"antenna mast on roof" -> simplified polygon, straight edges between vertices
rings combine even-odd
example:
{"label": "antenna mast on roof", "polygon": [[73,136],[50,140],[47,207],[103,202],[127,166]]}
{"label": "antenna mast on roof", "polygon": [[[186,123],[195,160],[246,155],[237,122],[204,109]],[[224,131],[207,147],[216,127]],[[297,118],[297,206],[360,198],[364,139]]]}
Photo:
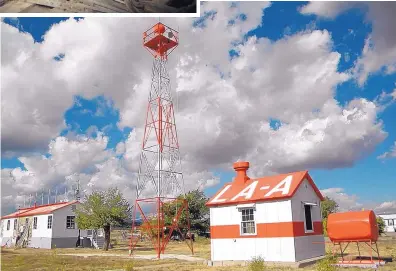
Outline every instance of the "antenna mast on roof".
{"label": "antenna mast on roof", "polygon": [[64,201],[65,202],[67,202],[68,201],[67,188],[66,186],[65,188]]}
{"label": "antenna mast on roof", "polygon": [[77,182],[77,186],[75,190],[75,200],[80,201],[80,181],[78,178]]}

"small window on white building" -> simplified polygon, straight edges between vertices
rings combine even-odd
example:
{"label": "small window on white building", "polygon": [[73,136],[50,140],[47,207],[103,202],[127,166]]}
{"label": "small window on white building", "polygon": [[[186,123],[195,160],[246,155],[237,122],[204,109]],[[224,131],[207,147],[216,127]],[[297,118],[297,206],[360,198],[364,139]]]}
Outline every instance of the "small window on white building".
{"label": "small window on white building", "polygon": [[33,220],[33,229],[37,229],[37,217],[34,217]]}
{"label": "small window on white building", "polygon": [[67,216],[66,223],[66,228],[69,229],[75,229],[75,216]]}
{"label": "small window on white building", "polygon": [[7,220],[7,231],[10,230],[10,220]]}
{"label": "small window on white building", "polygon": [[391,219],[389,220],[388,221],[388,226],[393,226],[394,225],[394,221],[395,220]]}
{"label": "small window on white building", "polygon": [[241,235],[245,235],[254,234],[256,233],[254,217],[254,208],[248,208],[244,209],[241,209],[242,218],[241,225]]}
{"label": "small window on white building", "polygon": [[16,230],[17,230],[17,219],[14,219],[14,224],[13,229]]}
{"label": "small window on white building", "polygon": [[312,210],[311,212],[312,206],[307,204],[304,204],[305,223],[305,231],[308,232],[312,232],[313,230],[312,212]]}
{"label": "small window on white building", "polygon": [[47,225],[47,229],[52,229],[52,216],[48,216]]}

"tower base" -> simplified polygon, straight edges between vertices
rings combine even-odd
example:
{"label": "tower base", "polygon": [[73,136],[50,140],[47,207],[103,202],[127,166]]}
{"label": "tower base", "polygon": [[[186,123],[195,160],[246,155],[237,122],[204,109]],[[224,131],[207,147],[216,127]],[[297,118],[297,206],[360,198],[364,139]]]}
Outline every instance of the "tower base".
{"label": "tower base", "polygon": [[[153,197],[155,198],[136,199],[134,207],[130,241],[129,246],[129,255],[132,255],[136,248],[137,243],[144,237],[148,237],[152,242],[158,258],[165,253],[165,249],[172,237],[179,239],[184,240],[191,251],[192,255],[194,253],[193,246],[193,235],[190,230],[190,225],[188,209],[188,203],[185,199],[161,197]],[[139,215],[141,219],[141,225],[137,226],[137,216]]]}

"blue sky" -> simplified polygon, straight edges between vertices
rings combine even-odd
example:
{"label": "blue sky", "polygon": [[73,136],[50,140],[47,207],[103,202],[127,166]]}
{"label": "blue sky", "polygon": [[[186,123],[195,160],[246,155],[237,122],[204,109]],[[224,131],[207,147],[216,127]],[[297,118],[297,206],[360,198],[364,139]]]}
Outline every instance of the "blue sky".
{"label": "blue sky", "polygon": [[[274,2],[271,7],[265,10],[261,27],[249,32],[247,36],[255,35],[259,37],[266,37],[275,41],[304,30],[310,27],[317,29],[325,29],[331,33],[333,43],[333,49],[339,52],[342,56],[338,67],[339,71],[347,71],[353,67],[355,62],[361,55],[365,40],[372,30],[372,25],[365,20],[365,12],[360,9],[352,9],[338,16],[334,19],[322,19],[314,15],[303,15],[298,12],[298,8],[307,2]],[[313,169],[309,171],[311,175],[321,189],[340,187],[345,189],[345,193],[352,195],[357,195],[361,203],[374,201],[379,202],[395,200],[396,182],[396,159],[377,159],[378,156],[390,150],[396,139],[396,104],[394,103],[378,114],[378,118],[384,123],[384,129],[388,134],[387,138],[365,157],[350,167],[329,170],[325,169]],[[119,129],[117,125],[120,119],[120,114],[117,108],[101,96],[89,100],[76,95],[74,105],[64,112],[64,118],[68,128],[59,132],[59,136],[70,133],[95,135],[96,131],[89,127],[95,126],[109,138],[107,148],[114,149],[118,143],[127,139],[128,135],[132,129],[128,128]],[[381,71],[369,76],[364,86],[359,87],[355,81],[350,80],[337,87],[335,97],[342,106],[354,98],[361,97],[372,100],[379,96],[382,90],[389,94],[395,88],[396,74],[386,75]],[[17,21],[13,19],[4,19],[6,23],[16,26],[21,30],[30,33],[36,42],[42,42],[42,37],[51,26],[68,18],[19,18]],[[221,187],[224,182],[229,182],[234,175],[232,171],[227,172],[214,170],[221,179],[220,184],[210,188],[206,192],[210,196]],[[7,168],[23,167],[17,156],[9,158],[2,157],[2,169]]]}

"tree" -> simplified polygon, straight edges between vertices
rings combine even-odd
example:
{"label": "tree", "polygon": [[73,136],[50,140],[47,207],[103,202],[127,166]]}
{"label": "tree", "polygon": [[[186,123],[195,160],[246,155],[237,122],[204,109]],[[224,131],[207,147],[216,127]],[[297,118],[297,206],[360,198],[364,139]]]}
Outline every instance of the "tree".
{"label": "tree", "polygon": [[324,201],[321,202],[321,210],[323,219],[327,219],[327,218],[329,214],[337,212],[337,211],[339,207],[337,203],[337,202],[330,198],[326,196]]}
{"label": "tree", "polygon": [[323,228],[325,236],[327,236],[327,219],[329,215],[329,214],[337,212],[339,206],[338,205],[334,200],[326,196],[324,200],[324,201],[321,202],[321,210],[323,219],[322,224],[323,222]]}
{"label": "tree", "polygon": [[385,222],[381,217],[377,217],[376,219],[379,232],[379,235],[382,235],[384,233],[385,227]]}
{"label": "tree", "polygon": [[[203,191],[197,189],[187,193],[185,198],[188,203],[188,214],[190,222],[190,229],[199,233],[206,233],[209,229],[209,208],[205,204],[209,199],[204,195]],[[172,224],[171,220],[176,214],[176,210],[181,207],[181,203],[172,202],[170,203],[164,204],[165,224]],[[186,212],[183,212],[180,218],[180,225],[187,225],[187,221]],[[181,195],[177,198],[182,199],[185,197]]]}
{"label": "tree", "polygon": [[86,197],[84,202],[80,204],[76,210],[76,220],[77,224],[80,229],[98,229],[103,228],[105,235],[105,241],[103,249],[107,251],[110,243],[110,232],[111,226],[118,226],[122,225],[124,221],[130,217],[130,207],[128,202],[117,188],[111,188],[106,191],[96,191]]}

